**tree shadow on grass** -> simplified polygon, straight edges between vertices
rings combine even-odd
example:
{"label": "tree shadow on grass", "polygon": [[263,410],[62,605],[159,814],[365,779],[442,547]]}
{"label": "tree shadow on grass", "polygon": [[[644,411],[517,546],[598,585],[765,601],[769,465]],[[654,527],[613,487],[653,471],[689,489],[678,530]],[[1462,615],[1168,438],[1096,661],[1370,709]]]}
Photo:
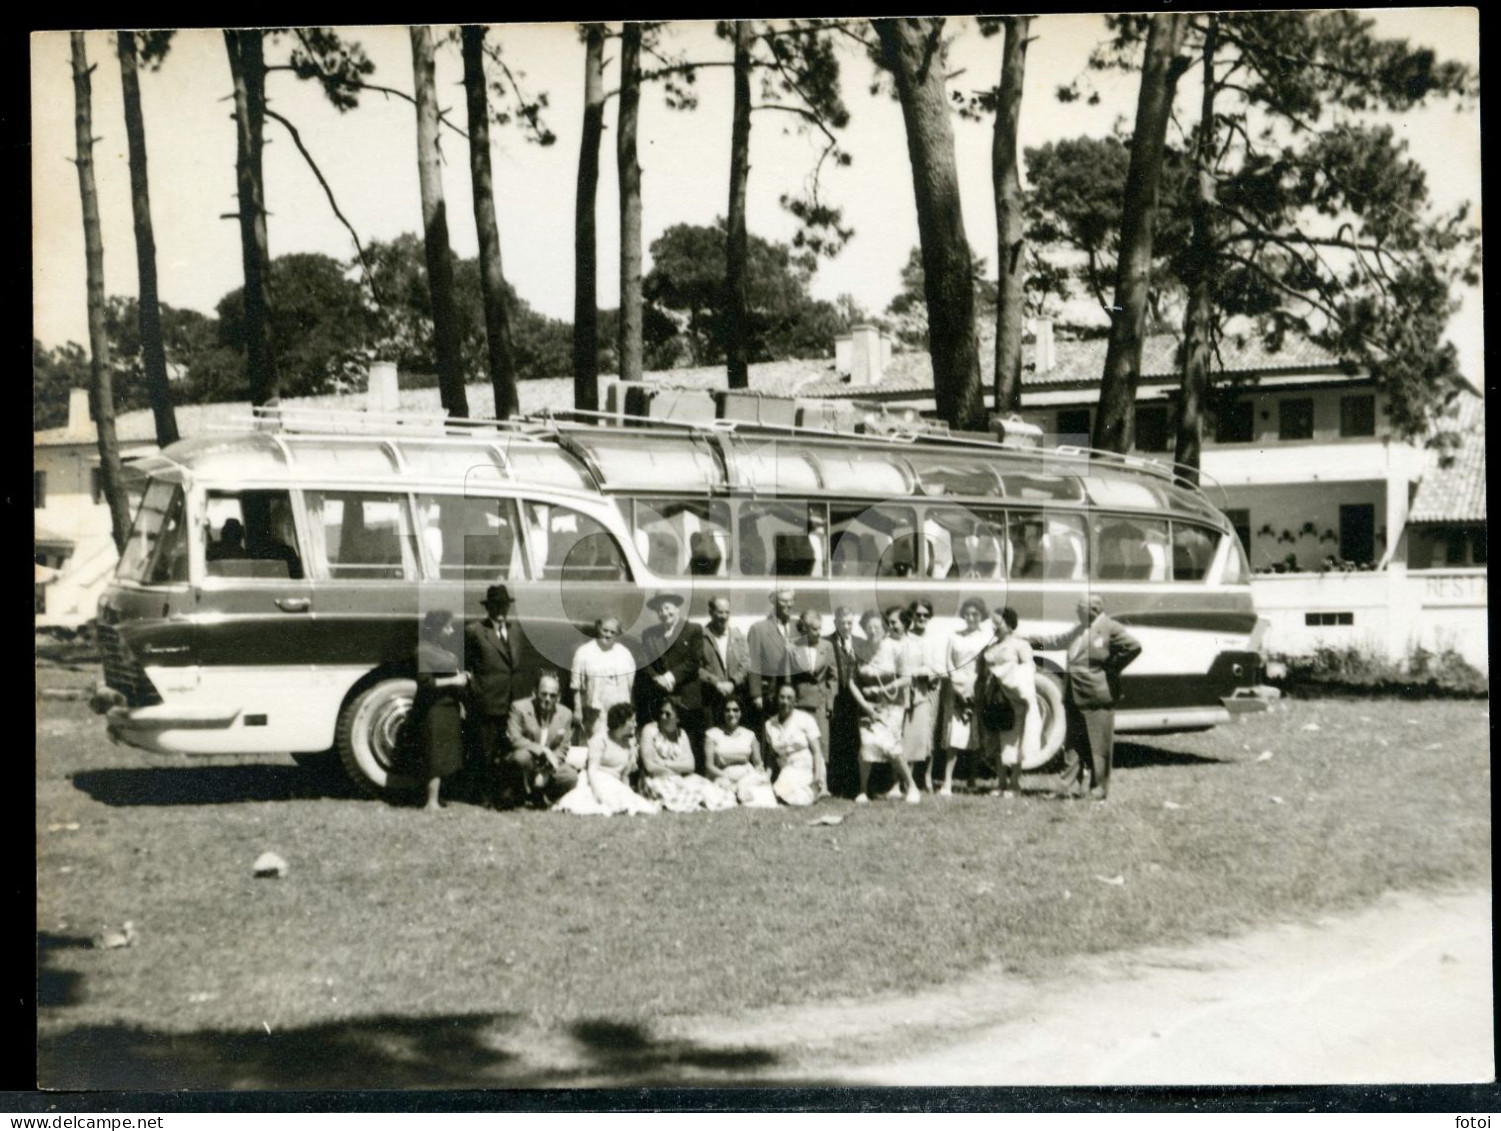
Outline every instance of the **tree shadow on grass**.
{"label": "tree shadow on grass", "polygon": [[240,764],[106,769],[76,772],[71,779],[74,786],[95,800],[111,806],[158,806],[232,804],[241,802],[306,800],[355,797],[351,783],[319,768],[292,765]]}
{"label": "tree shadow on grass", "polygon": [[58,949],[83,949],[92,947],[92,940],[81,936],[65,936],[43,931],[37,933],[38,966],[37,975],[37,1002],[39,1007],[64,1007],[77,1004],[82,998],[83,975],[75,971],[51,969],[51,954]]}
{"label": "tree shadow on grass", "polygon": [[1137,742],[1118,741],[1114,748],[1113,766],[1117,768],[1130,768],[1154,766],[1185,766],[1228,765],[1233,764],[1233,760],[1166,749]]}
{"label": "tree shadow on grass", "polygon": [[657,1040],[644,1027],[605,1020],[585,1020],[566,1029],[573,1042],[559,1065],[536,1061],[517,1053],[548,1037],[526,1024],[518,1013],[423,1018],[373,1017],[267,1032],[264,1028],[171,1033],[118,1024],[79,1027],[39,1038],[38,1076],[47,1089],[216,1090],[296,1089],[300,1090],[551,1087],[733,1082],[737,1072],[757,1072],[757,1085],[776,1085],[758,1074],[778,1061],[776,1053],[760,1048],[726,1049],[703,1047],[687,1040]]}

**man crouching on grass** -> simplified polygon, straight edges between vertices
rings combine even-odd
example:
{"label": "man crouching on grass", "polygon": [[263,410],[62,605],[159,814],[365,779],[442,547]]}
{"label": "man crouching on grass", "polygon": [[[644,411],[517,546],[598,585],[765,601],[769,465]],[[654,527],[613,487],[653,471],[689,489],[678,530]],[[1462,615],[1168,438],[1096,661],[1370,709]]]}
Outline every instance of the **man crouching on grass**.
{"label": "man crouching on grass", "polygon": [[1090,799],[1103,802],[1107,798],[1113,755],[1114,727],[1114,706],[1120,698],[1120,673],[1141,654],[1141,645],[1125,628],[1104,613],[1102,597],[1092,595],[1079,601],[1075,611],[1079,622],[1067,632],[1051,638],[1031,637],[1028,642],[1037,650],[1067,649],[1065,706],[1066,724],[1066,754],[1059,787],[1064,797],[1073,797],[1081,786],[1085,758],[1090,765]]}
{"label": "man crouching on grass", "polygon": [[508,761],[513,781],[518,775],[521,783],[520,795],[530,804],[546,805],[569,792],[578,782],[577,770],[566,761],[573,724],[571,711],[560,703],[561,681],[555,673],[545,672],[539,678],[534,695],[511,705],[507,727]]}

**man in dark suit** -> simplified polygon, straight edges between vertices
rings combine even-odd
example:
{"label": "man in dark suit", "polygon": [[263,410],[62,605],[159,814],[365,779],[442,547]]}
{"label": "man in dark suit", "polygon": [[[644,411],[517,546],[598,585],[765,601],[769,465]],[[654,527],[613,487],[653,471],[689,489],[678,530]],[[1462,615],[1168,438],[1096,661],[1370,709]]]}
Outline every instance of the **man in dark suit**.
{"label": "man in dark suit", "polygon": [[1141,654],[1141,645],[1125,628],[1104,613],[1102,597],[1090,596],[1079,601],[1076,611],[1078,623],[1069,631],[1050,638],[1030,638],[1032,648],[1042,650],[1066,649],[1066,755],[1059,785],[1064,796],[1074,796],[1082,786],[1083,764],[1087,756],[1090,768],[1090,799],[1106,801],[1113,756],[1114,707],[1120,698],[1120,673]]}
{"label": "man in dark suit", "polygon": [[682,616],[684,600],[682,595],[670,592],[656,595],[646,604],[657,613],[659,623],[645,629],[641,640],[647,663],[639,672],[638,715],[645,721],[653,721],[663,701],[670,698],[677,704],[686,731],[689,719],[696,720],[700,714],[701,694],[699,670],[703,648],[703,629]]}
{"label": "man in dark suit", "polygon": [[533,696],[514,702],[511,706],[507,723],[508,761],[512,774],[520,778],[522,795],[529,801],[549,803],[568,793],[578,782],[578,771],[567,762],[573,723],[572,713],[561,702],[561,681],[556,673],[548,671],[539,676]]}
{"label": "man in dark suit", "polygon": [[498,804],[506,746],[507,723],[512,702],[526,696],[531,687],[524,634],[509,614],[513,603],[505,585],[492,585],[487,590],[483,604],[487,614],[486,619],[466,625],[464,664],[470,675],[471,702],[475,712],[474,725],[478,747],[475,780],[481,801]]}
{"label": "man in dark suit", "polygon": [[771,703],[780,680],[786,673],[787,644],[795,633],[792,623],[792,614],[795,602],[795,591],[784,587],[769,595],[773,610],[766,618],[752,625],[747,634],[750,663],[748,678],[748,691],[755,714],[749,723],[756,728],[771,708]]}
{"label": "man in dark suit", "polygon": [[835,668],[835,683],[829,723],[829,750],[827,761],[830,791],[837,795],[853,797],[858,791],[859,771],[858,762],[860,741],[859,724],[862,712],[851,688],[860,665],[868,661],[874,650],[866,639],[852,635],[858,613],[849,606],[839,606],[835,612],[835,631],[827,640],[833,653]]}
{"label": "man in dark suit", "polygon": [[808,608],[798,618],[799,635],[789,644],[786,674],[779,683],[791,684],[797,695],[796,706],[813,717],[818,726],[824,757],[828,757],[830,746],[829,714],[838,686],[838,669],[833,643],[822,638],[823,615],[818,609]]}
{"label": "man in dark suit", "polygon": [[732,696],[745,697],[749,671],[749,652],[745,634],[731,624],[731,603],[727,597],[718,596],[711,599],[708,606],[709,619],[703,633],[699,671],[701,699],[707,725],[717,725],[720,719],[723,703]]}

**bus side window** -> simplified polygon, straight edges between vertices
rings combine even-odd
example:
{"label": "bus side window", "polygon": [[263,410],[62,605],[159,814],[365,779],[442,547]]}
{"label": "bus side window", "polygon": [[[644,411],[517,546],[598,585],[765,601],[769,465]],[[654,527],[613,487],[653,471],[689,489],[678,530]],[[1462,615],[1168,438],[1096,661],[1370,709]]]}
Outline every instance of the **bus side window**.
{"label": "bus side window", "polygon": [[1094,519],[1095,538],[1094,577],[1101,580],[1169,581],[1168,532],[1166,523],[1155,520],[1099,516]]}
{"label": "bus side window", "polygon": [[418,512],[423,542],[440,578],[455,580],[471,579],[491,582],[521,577],[514,501],[492,497],[420,494],[418,498]]}
{"label": "bus side window", "polygon": [[1088,547],[1083,519],[1076,515],[1045,514],[1041,544],[1041,576],[1048,579],[1083,580],[1088,574]]}
{"label": "bus side window", "polygon": [[205,565],[207,576],[278,580],[301,579],[304,575],[301,558],[296,549],[296,530],[288,491],[252,490],[240,492],[208,491],[205,500]]}
{"label": "bus side window", "polygon": [[740,574],[749,577],[823,577],[828,554],[828,526],[822,503],[746,500],[739,505],[738,520]]}
{"label": "bus side window", "polygon": [[1173,578],[1179,581],[1203,581],[1214,559],[1220,535],[1205,528],[1174,522],[1172,528],[1173,554]]}
{"label": "bus side window", "polygon": [[652,572],[663,577],[724,576],[728,574],[730,514],[728,504],[719,500],[689,499],[634,500],[631,519],[638,549]]}
{"label": "bus side window", "polygon": [[830,509],[830,528],[832,532],[832,570],[835,577],[904,577],[913,575],[917,567],[916,515],[910,507],[883,504],[867,505],[834,504]]}
{"label": "bus side window", "polygon": [[308,492],[307,496],[314,557],[327,578],[349,580],[417,579],[416,550],[408,521],[406,496],[388,493],[338,492]]}
{"label": "bus side window", "polygon": [[926,567],[928,576],[945,579],[998,579],[1007,576],[1007,568],[1011,555],[1008,549],[1007,528],[1004,512],[955,505],[929,507],[923,523],[924,537],[927,552]]}
{"label": "bus side window", "polygon": [[527,502],[525,506],[533,577],[574,581],[618,581],[632,579],[627,560],[617,541],[597,520],[572,508],[558,504]]}

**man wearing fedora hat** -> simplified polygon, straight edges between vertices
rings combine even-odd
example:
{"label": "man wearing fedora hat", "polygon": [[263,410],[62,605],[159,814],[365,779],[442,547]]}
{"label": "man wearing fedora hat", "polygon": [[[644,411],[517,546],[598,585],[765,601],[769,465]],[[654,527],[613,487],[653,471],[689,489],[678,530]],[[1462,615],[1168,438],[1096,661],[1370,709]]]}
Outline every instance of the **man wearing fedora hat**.
{"label": "man wearing fedora hat", "polygon": [[703,645],[703,629],[684,616],[685,597],[675,592],[663,592],[652,597],[646,604],[658,615],[658,624],[647,627],[642,634],[642,645],[647,664],[639,673],[638,709],[643,719],[655,719],[663,701],[670,698],[677,704],[684,728],[697,743],[695,732],[700,721],[701,691],[699,680],[699,666]]}
{"label": "man wearing fedora hat", "polygon": [[476,780],[481,799],[490,804],[499,804],[507,744],[507,723],[513,701],[525,698],[531,689],[524,635],[510,615],[512,601],[507,586],[496,584],[488,587],[482,604],[488,614],[484,620],[469,623],[465,631],[465,665],[469,673],[478,749]]}

